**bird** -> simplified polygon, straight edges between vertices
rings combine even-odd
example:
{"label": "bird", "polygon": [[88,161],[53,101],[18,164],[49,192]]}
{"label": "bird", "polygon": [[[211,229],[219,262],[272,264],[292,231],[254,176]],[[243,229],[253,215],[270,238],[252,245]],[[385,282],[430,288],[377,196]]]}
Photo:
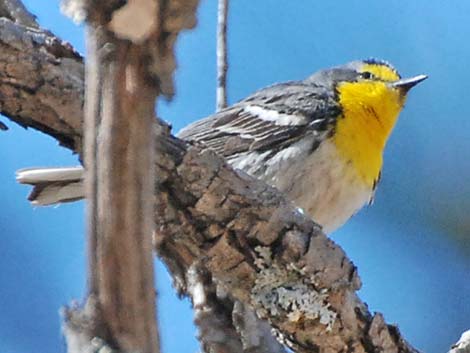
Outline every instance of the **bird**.
{"label": "bird", "polygon": [[[205,148],[211,149],[223,157],[232,166],[277,188],[304,213],[308,214],[328,234],[334,232],[363,207],[372,203],[381,174],[385,146],[403,108],[410,89],[428,77],[422,74],[404,79],[389,62],[377,58],[353,61],[343,65],[321,70],[303,80],[275,84],[259,90],[236,103],[182,129],[176,136],[189,142],[196,142]],[[17,171],[18,182],[37,186],[30,197],[33,204],[46,205],[76,200],[83,197],[82,179],[83,167],[67,168],[34,168]]]}

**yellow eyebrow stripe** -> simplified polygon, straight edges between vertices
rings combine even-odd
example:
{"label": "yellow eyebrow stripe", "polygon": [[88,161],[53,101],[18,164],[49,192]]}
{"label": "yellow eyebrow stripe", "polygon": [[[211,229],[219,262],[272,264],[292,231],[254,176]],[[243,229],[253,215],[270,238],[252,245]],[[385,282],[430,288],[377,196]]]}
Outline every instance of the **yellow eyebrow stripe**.
{"label": "yellow eyebrow stripe", "polygon": [[387,82],[391,82],[399,80],[400,78],[396,71],[385,65],[369,64],[364,64],[361,69],[360,71],[363,72],[371,72],[374,76],[380,80]]}

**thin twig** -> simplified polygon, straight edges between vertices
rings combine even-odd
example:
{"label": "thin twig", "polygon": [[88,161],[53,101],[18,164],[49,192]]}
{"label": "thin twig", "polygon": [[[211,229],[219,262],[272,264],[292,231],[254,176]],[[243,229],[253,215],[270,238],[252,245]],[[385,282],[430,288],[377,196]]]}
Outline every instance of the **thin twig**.
{"label": "thin twig", "polygon": [[216,103],[216,110],[219,111],[227,106],[227,99],[226,86],[228,65],[227,60],[227,20],[229,0],[219,0],[218,9],[217,43],[217,80]]}

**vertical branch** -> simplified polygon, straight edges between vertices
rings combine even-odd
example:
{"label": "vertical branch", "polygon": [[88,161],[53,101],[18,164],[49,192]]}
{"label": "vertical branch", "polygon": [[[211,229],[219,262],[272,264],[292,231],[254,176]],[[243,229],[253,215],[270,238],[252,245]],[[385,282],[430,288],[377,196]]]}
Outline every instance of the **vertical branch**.
{"label": "vertical branch", "polygon": [[88,297],[84,308],[73,307],[64,311],[64,328],[69,353],[98,351],[103,347],[125,353],[159,353],[159,339],[156,321],[156,301],[155,297],[152,236],[154,229],[156,143],[161,141],[156,136],[155,102],[159,92],[170,97],[173,92],[172,74],[175,68],[174,45],[178,33],[185,28],[191,28],[196,24],[195,12],[198,0],[182,2],[174,1],[144,0],[123,2],[119,0],[65,0],[63,7],[73,19],[86,18],[88,23],[84,130],[85,137],[84,156],[85,168],[85,194],[88,202],[87,217],[88,243]]}
{"label": "vertical branch", "polygon": [[233,325],[231,308],[220,301],[216,297],[216,291],[209,275],[196,263],[189,268],[186,274],[188,283],[188,291],[192,299],[194,311],[194,320],[199,332],[199,338],[201,345],[201,351],[207,353],[236,353],[244,351],[243,344],[240,336]]}
{"label": "vertical branch", "polygon": [[87,168],[85,171],[85,178],[86,182],[84,185],[87,201],[86,216],[88,268],[87,273],[87,287],[90,295],[95,295],[98,291],[97,285],[99,281],[96,271],[90,270],[97,267],[96,249],[98,241],[97,218],[97,199],[93,196],[97,194],[97,171],[95,166],[97,165],[97,136],[99,124],[100,110],[100,101],[101,94],[100,79],[103,75],[100,69],[98,51],[98,32],[89,26],[87,29],[87,49],[88,55],[87,59],[85,100],[84,109],[84,142],[83,146],[84,158]]}
{"label": "vertical branch", "polygon": [[218,5],[218,14],[217,37],[217,79],[216,102],[216,110],[219,111],[227,106],[227,99],[226,86],[228,65],[227,60],[227,34],[228,0],[219,0]]}
{"label": "vertical branch", "polygon": [[[105,345],[120,352],[159,353],[159,338],[157,333],[153,257],[151,237],[154,230],[155,178],[155,103],[158,92],[157,80],[152,79],[149,73],[149,35],[155,41],[158,29],[158,3],[151,0],[146,2],[133,3],[117,16],[114,2],[89,2],[87,10],[88,16],[86,78],[84,128],[85,192],[88,203],[87,215],[88,245],[88,300],[84,310],[74,308],[65,312],[66,322],[64,329],[70,352],[90,351],[98,338],[101,346]],[[142,9],[138,6],[144,6],[148,14],[145,32],[126,32],[120,30],[131,28],[125,20],[135,20]],[[109,17],[113,22],[107,26]]]}
{"label": "vertical branch", "polygon": [[155,316],[155,298],[151,235],[153,230],[154,178],[154,106],[158,89],[146,79],[146,62],[141,47],[116,38],[102,30],[93,27],[88,38],[90,60],[87,64],[87,81],[85,130],[87,143],[85,161],[88,172],[85,181],[90,208],[88,212],[89,242],[89,283],[90,293],[97,300],[101,323],[104,328],[107,342],[125,352],[154,352],[158,351]]}

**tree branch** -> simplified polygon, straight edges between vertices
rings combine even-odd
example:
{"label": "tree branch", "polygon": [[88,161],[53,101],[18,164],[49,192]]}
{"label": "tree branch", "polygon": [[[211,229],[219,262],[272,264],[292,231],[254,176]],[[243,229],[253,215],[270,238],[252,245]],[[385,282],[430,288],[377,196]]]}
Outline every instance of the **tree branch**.
{"label": "tree branch", "polygon": [[[96,2],[90,1],[85,7],[89,28],[86,90],[85,139],[84,155],[87,168],[85,180],[88,203],[88,254],[89,258],[88,303],[94,303],[82,308],[66,309],[64,328],[70,352],[89,351],[94,338],[98,337],[108,346],[123,352],[160,352],[155,317],[156,311],[151,236],[154,230],[153,208],[154,204],[154,141],[154,111],[159,84],[169,86],[173,83],[157,79],[150,65],[153,54],[161,51],[159,47],[162,29],[159,2],[152,0],[133,2],[118,8],[114,0]],[[139,26],[129,26],[128,19],[134,19],[143,12],[147,18],[140,18]],[[9,2],[5,2],[11,15],[25,16],[26,10],[13,12]],[[43,85],[40,81],[35,89]],[[88,322],[92,325],[82,325]]]}
{"label": "tree branch", "polygon": [[[153,132],[155,103],[158,93],[158,83],[149,78],[148,65],[149,49],[158,44],[159,9],[153,0],[138,2],[147,11],[148,23],[138,42],[117,38],[125,32],[116,33],[119,27],[109,29],[109,18],[113,20],[122,9],[110,9],[112,2],[100,1],[99,6],[91,1],[86,11],[88,15],[86,77],[84,161],[86,166],[85,189],[87,202],[88,246],[88,292],[96,302],[97,309],[92,314],[101,327],[93,333],[120,351],[129,352],[155,353],[160,351],[156,318],[156,307],[151,237],[154,229],[153,209],[154,199],[155,136]],[[133,12],[139,12],[134,8],[123,10]]]}
{"label": "tree branch", "polygon": [[[25,127],[31,127],[43,132],[57,139],[61,145],[76,151],[80,152],[82,144],[81,140],[83,105],[84,89],[84,68],[81,56],[69,45],[46,31],[42,31],[24,26],[2,17],[0,23],[0,96],[5,98],[1,99],[0,106],[2,113],[6,115],[12,120]],[[7,97],[18,97],[14,99],[7,99]]]}
{"label": "tree branch", "polygon": [[227,60],[227,23],[229,0],[218,0],[218,11],[217,34],[217,78],[216,101],[216,111],[219,111],[227,106],[227,94],[226,90],[228,65]]}
{"label": "tree branch", "polygon": [[[252,307],[259,316],[269,321],[282,340],[297,352],[416,352],[405,341],[396,327],[387,325],[380,314],[371,315],[355,293],[360,286],[360,281],[354,266],[341,249],[324,235],[318,226],[303,215],[275,189],[229,167],[219,156],[198,146],[189,146],[170,135],[169,129],[160,122],[157,131],[157,183],[158,195],[156,205],[157,231],[155,235],[155,245],[173,275],[179,291],[187,294],[191,288],[186,276],[195,263],[207,270],[218,291],[227,293],[232,298]],[[51,75],[47,70],[60,71],[61,58],[55,55],[56,67],[32,65],[28,75],[16,70],[9,78],[14,89],[1,91],[0,106],[3,113],[26,126],[43,127],[43,131],[66,141],[74,141],[82,136],[79,128],[70,130],[70,126],[80,126],[81,109],[73,114],[58,116],[43,110],[32,110],[18,114],[11,107],[22,107],[29,96],[23,95],[24,87],[28,87],[29,76]],[[44,92],[42,100],[65,112],[70,111],[69,103],[58,96]],[[20,50],[6,43],[1,37],[0,63],[4,63],[4,57],[21,55]],[[74,87],[75,99],[81,102],[83,77]],[[71,89],[67,84],[69,75],[64,71],[62,81],[59,74],[56,86]],[[28,37],[28,31],[17,24],[16,29]],[[79,63],[80,58],[74,58],[75,63]],[[69,142],[68,147],[77,146]],[[67,124],[57,124],[61,120]]]}
{"label": "tree branch", "polygon": [[268,323],[257,318],[256,314],[248,307],[239,302],[234,302],[227,293],[219,291],[210,274],[201,266],[196,263],[187,271],[186,278],[188,285],[188,292],[192,298],[195,315],[195,322],[199,329],[199,337],[203,351],[209,353],[247,352],[252,353],[285,353],[284,348],[278,342],[271,332],[271,328]]}
{"label": "tree branch", "polygon": [[[233,327],[230,308],[227,308],[217,296],[209,274],[195,263],[187,272],[188,293],[190,294],[194,310],[194,319],[199,331],[198,337],[201,343],[201,348],[204,353],[211,353],[243,352],[243,347],[239,335]],[[230,305],[230,300],[226,304]]]}
{"label": "tree branch", "polygon": [[39,25],[36,20],[36,17],[29,12],[24,6],[20,0],[2,0],[0,3],[0,17],[4,17],[9,19],[19,24],[33,28],[39,28]]}

